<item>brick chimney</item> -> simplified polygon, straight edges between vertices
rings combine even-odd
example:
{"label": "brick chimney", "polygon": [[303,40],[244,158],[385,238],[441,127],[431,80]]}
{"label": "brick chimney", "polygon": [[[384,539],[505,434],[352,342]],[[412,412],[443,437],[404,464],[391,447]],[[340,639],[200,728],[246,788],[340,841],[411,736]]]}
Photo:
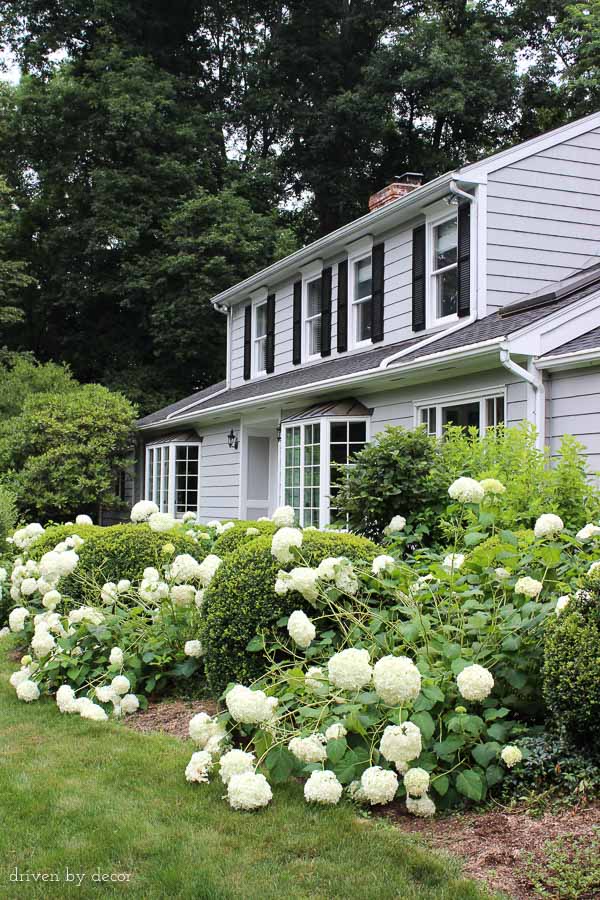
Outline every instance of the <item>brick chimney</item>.
{"label": "brick chimney", "polygon": [[403,197],[417,188],[422,184],[423,173],[406,172],[402,175],[395,178],[393,182],[381,190],[372,195],[369,199],[369,211],[372,211]]}

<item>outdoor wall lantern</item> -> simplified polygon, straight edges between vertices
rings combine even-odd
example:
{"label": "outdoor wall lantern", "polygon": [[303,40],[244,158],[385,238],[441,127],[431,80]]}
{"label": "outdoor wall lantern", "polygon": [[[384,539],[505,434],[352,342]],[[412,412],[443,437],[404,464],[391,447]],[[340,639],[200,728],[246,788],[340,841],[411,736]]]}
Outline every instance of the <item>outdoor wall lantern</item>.
{"label": "outdoor wall lantern", "polygon": [[228,447],[231,449],[237,450],[239,446],[239,442],[238,437],[232,428],[227,437]]}

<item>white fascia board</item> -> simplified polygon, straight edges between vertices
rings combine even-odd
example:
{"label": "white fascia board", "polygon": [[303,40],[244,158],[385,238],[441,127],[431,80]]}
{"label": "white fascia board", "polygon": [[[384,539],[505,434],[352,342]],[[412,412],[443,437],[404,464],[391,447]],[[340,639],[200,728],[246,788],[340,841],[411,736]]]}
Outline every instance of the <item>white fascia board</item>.
{"label": "white fascia board", "polygon": [[[597,327],[600,326],[600,289],[584,298],[510,335],[508,346],[511,352],[536,357],[542,356]],[[510,327],[510,319],[507,319],[507,326]]]}
{"label": "white fascia board", "polygon": [[600,112],[596,112],[585,117],[533,138],[481,161],[470,164],[460,169],[458,175],[458,180],[464,179],[468,181],[471,174],[482,177],[530,156],[593,130],[600,126]]}
{"label": "white fascia board", "polygon": [[568,353],[558,354],[549,357],[536,360],[535,365],[537,369],[544,370],[558,369],[562,370],[582,367],[595,363],[600,365],[600,346],[585,349]]}
{"label": "white fascia board", "polygon": [[[380,380],[384,384],[392,376],[396,376],[404,371],[415,372],[437,366],[446,361],[488,356],[507,341],[505,335],[481,342],[432,353],[414,360],[402,361],[383,370],[379,368],[359,371],[335,378],[325,379],[285,390],[263,394],[240,401],[222,404],[206,410],[191,411],[180,417],[170,419],[168,424],[194,422],[223,413],[237,414],[245,409],[254,405],[276,400],[282,402],[325,388],[343,387],[354,381],[369,381]],[[160,427],[167,420],[162,420],[145,426],[139,426],[141,431]]]}
{"label": "white fascia board", "polygon": [[298,271],[316,257],[326,258],[344,250],[347,244],[369,233],[377,234],[417,215],[423,204],[429,201],[432,196],[445,193],[450,181],[457,179],[458,172],[448,172],[409,193],[403,197],[389,203],[347,224],[244,280],[212,298],[211,303],[216,306],[226,306],[241,301],[259,286],[272,285]]}

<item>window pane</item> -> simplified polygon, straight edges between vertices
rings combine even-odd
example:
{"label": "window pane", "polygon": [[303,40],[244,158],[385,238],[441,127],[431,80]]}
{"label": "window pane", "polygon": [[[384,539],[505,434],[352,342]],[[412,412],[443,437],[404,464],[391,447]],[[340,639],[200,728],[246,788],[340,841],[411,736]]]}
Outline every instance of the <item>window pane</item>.
{"label": "window pane", "polygon": [[261,338],[255,341],[255,368],[257,372],[262,372],[266,370],[266,338]]}
{"label": "window pane", "polygon": [[355,308],[356,324],[356,342],[370,340],[372,333],[372,315],[371,304],[368,300],[363,302],[356,304]]}
{"label": "window pane", "polygon": [[455,219],[445,222],[435,228],[434,235],[434,271],[453,264],[457,262],[457,219]]}
{"label": "window pane", "polygon": [[346,442],[348,438],[348,422],[332,422],[330,428],[330,437],[332,443]]}
{"label": "window pane", "polygon": [[504,397],[501,396],[496,398],[496,418],[495,425],[504,424],[505,423]]}
{"label": "window pane", "polygon": [[355,283],[355,299],[358,299],[371,296],[372,290],[372,271],[371,256],[367,258],[359,261],[356,265],[355,274],[356,272]]}
{"label": "window pane", "polygon": [[480,427],[480,406],[479,402],[460,404],[460,405],[444,407],[442,410],[442,422],[443,426],[450,424],[465,428],[472,427]]}
{"label": "window pane", "polygon": [[350,457],[356,453],[361,451],[362,450],[364,445],[362,443],[358,444],[359,443],[355,444],[350,444],[349,449],[349,455]]}
{"label": "window pane", "polygon": [[437,317],[440,318],[447,316],[456,314],[457,310],[458,292],[458,287],[457,268],[453,268],[436,276],[437,288]]}
{"label": "window pane", "polygon": [[349,425],[349,438],[351,442],[362,442],[366,441],[366,422],[351,422]]}
{"label": "window pane", "polygon": [[321,279],[317,279],[309,283],[307,287],[307,317],[309,318],[320,314],[321,310]]}
{"label": "window pane", "polygon": [[318,318],[314,319],[309,322],[309,355],[313,356],[319,354],[321,351],[321,319],[320,316]]}
{"label": "window pane", "polygon": [[267,306],[266,303],[255,307],[255,313],[256,317],[255,322],[255,337],[261,337],[266,335],[267,326],[266,319]]}
{"label": "window pane", "polygon": [[347,444],[332,444],[330,449],[331,461],[334,462],[344,464],[347,462],[347,455],[348,451]]}

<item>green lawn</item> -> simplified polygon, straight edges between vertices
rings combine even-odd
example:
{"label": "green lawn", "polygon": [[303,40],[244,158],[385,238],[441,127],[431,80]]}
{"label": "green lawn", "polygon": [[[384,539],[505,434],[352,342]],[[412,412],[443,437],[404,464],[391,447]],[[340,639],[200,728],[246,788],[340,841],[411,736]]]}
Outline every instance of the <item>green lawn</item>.
{"label": "green lawn", "polygon": [[[481,900],[486,896],[473,883],[462,879],[458,862],[439,856],[380,820],[359,818],[349,805],[314,811],[303,802],[300,785],[277,788],[271,806],[258,814],[233,812],[221,798],[224,789],[216,780],[210,785],[187,785],[182,772],[194,747],[167,736],[139,734],[119,725],[103,725],[60,714],[53,702],[41,701],[28,706],[18,701],[7,680],[15,666],[6,658],[13,639],[0,640],[0,898],[90,897],[124,895],[139,898],[261,898],[398,898],[405,900]],[[61,881],[11,883],[10,876],[17,866],[19,873],[57,873]],[[128,883],[97,882],[98,874],[131,874]],[[70,873],[85,873],[80,887],[64,881],[67,867]]]}

